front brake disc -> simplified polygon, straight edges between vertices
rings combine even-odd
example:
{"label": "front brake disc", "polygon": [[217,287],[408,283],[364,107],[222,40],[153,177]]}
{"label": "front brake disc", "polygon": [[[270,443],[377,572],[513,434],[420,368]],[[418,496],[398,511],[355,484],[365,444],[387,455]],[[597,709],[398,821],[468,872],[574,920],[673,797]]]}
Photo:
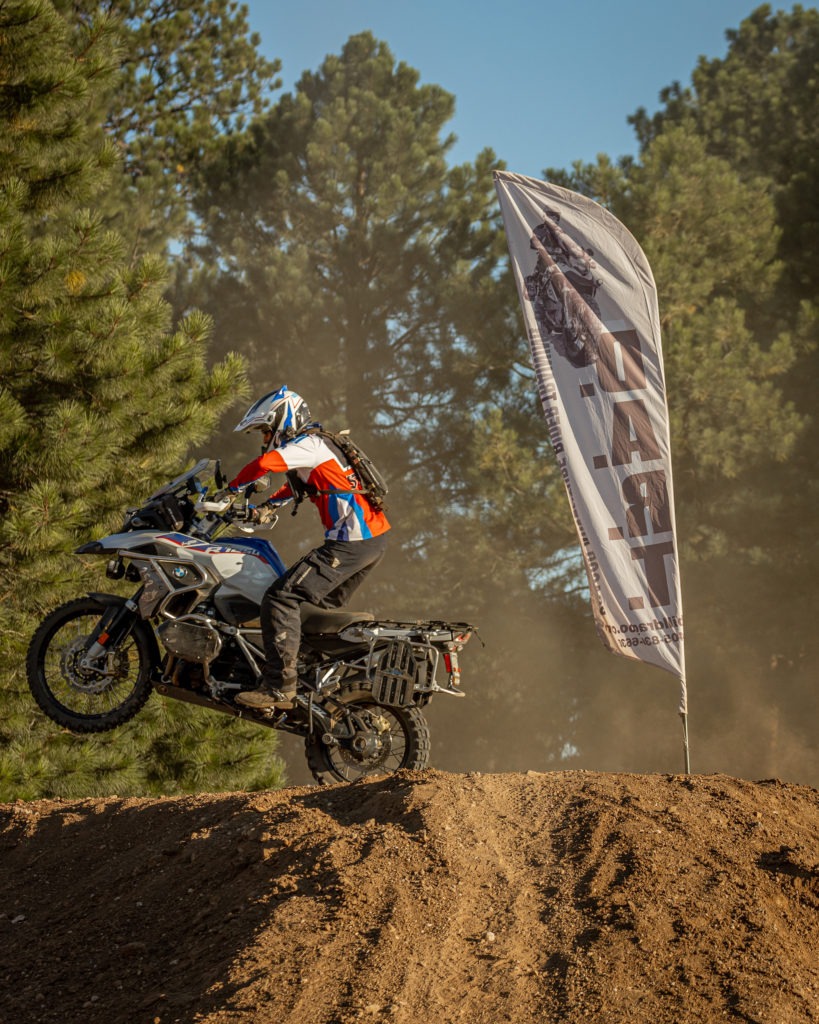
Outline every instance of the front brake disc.
{"label": "front brake disc", "polygon": [[61,675],[72,688],[82,693],[98,694],[103,692],[114,684],[117,679],[127,675],[127,656],[121,652],[109,652],[106,656],[106,671],[80,668],[80,661],[87,651],[87,637],[77,639],[63,651],[60,661]]}

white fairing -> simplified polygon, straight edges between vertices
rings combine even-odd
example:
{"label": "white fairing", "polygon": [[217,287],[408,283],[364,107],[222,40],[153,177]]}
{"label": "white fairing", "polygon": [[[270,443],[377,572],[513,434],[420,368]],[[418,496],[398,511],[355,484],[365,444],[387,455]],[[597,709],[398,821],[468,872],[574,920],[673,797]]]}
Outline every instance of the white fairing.
{"label": "white fairing", "polygon": [[218,593],[220,598],[228,599],[239,596],[259,604],[266,590],[286,569],[273,546],[264,541],[226,538],[216,542],[209,542],[179,533],[164,533],[157,531],[140,531],[111,535],[98,542],[105,548],[135,557],[134,549],[150,543],[163,552],[160,557],[194,562],[220,584]]}
{"label": "white fairing", "polygon": [[196,561],[222,580],[222,585],[219,590],[220,599],[241,596],[259,605],[265,592],[279,575],[271,565],[256,554],[234,547],[228,541],[224,543],[214,543],[203,545],[197,541],[197,547],[193,549],[182,547],[182,551],[190,551]]}

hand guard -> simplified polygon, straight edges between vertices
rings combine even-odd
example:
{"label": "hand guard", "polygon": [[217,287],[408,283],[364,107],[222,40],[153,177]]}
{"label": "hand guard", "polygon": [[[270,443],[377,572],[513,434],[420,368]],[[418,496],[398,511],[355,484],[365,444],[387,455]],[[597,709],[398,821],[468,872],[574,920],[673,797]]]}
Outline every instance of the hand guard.
{"label": "hand guard", "polygon": [[228,490],[220,490],[211,495],[206,494],[197,501],[196,505],[196,509],[203,512],[225,513],[230,507],[233,496]]}

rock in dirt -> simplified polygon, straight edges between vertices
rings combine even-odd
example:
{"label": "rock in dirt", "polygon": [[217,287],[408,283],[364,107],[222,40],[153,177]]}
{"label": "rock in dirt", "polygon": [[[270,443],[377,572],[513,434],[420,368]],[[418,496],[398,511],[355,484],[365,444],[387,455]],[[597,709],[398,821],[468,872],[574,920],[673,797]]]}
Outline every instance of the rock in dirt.
{"label": "rock in dirt", "polygon": [[339,1024],[382,1019],[404,1024],[482,1024],[598,1021],[607,1024],[676,1024],[724,1021],[800,1024],[819,1021],[819,793],[807,787],[724,777],[607,775],[584,772],[456,775],[427,770],[349,786],[159,799],[57,801],[0,806],[0,1020],[61,1024],[188,1024]]}

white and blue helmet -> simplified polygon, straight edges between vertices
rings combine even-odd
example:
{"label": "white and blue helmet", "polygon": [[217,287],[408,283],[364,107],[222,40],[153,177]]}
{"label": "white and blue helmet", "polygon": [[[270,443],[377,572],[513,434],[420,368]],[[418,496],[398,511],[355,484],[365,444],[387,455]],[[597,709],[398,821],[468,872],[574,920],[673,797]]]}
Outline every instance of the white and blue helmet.
{"label": "white and blue helmet", "polygon": [[307,425],[313,422],[307,403],[300,395],[283,385],[278,390],[268,393],[254,403],[234,429],[238,432],[249,432],[255,430],[272,431],[271,444],[275,447],[298,434]]}

